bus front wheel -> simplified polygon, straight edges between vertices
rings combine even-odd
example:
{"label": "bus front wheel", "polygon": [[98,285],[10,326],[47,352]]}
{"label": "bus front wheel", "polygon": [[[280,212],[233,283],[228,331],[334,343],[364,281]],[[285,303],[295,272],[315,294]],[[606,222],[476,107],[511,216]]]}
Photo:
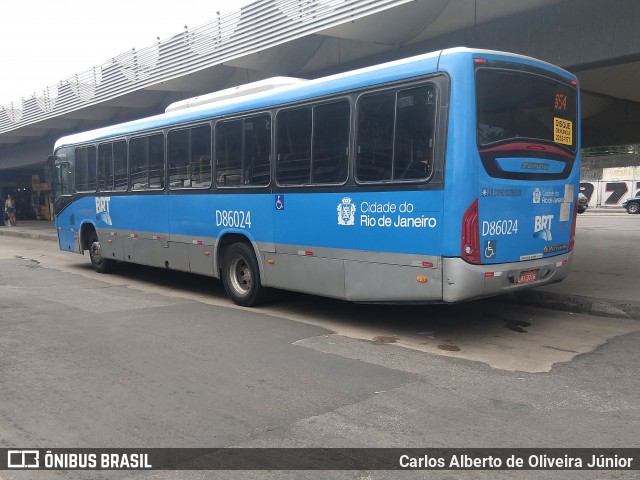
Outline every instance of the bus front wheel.
{"label": "bus front wheel", "polygon": [[91,233],[88,244],[89,244],[89,254],[91,262],[95,270],[99,273],[106,273],[110,272],[115,264],[115,261],[110,259],[106,259],[102,257],[100,245],[98,237],[96,233]]}
{"label": "bus front wheel", "polygon": [[268,293],[267,289],[261,285],[259,267],[252,248],[247,243],[235,243],[226,248],[223,254],[222,265],[222,278],[224,287],[226,292],[233,302],[242,306],[255,306],[265,301]]}

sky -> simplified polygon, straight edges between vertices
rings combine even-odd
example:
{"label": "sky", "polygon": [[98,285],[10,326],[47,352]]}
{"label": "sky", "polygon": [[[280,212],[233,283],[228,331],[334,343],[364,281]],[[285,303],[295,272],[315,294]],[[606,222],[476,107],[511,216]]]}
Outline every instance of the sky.
{"label": "sky", "polygon": [[0,14],[3,19],[0,32],[0,107],[22,98],[30,98],[33,93],[107,61],[134,48],[138,50],[156,43],[184,31],[185,25],[192,29],[216,18],[216,10],[224,14],[238,9],[256,0],[181,0],[173,2],[153,0],[111,0],[105,1],[83,0],[3,0],[0,4]]}

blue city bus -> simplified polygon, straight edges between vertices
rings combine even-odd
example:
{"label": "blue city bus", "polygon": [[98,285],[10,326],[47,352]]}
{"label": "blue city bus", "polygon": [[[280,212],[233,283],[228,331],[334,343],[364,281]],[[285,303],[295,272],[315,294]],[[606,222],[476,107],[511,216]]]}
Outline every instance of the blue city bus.
{"label": "blue city bus", "polygon": [[225,91],[170,106],[164,114],[67,136],[58,140],[49,162],[54,178],[56,226],[61,250],[88,254],[97,272],[109,272],[116,262],[129,262],[221,278],[228,296],[238,305],[253,306],[265,300],[271,289],[292,290],[357,302],[425,303],[455,302],[501,294],[561,281],[569,275],[574,239],[579,178],[580,119],[577,77],[553,65],[521,55],[457,47],[312,80],[274,83],[275,88],[238,88],[235,95]]}

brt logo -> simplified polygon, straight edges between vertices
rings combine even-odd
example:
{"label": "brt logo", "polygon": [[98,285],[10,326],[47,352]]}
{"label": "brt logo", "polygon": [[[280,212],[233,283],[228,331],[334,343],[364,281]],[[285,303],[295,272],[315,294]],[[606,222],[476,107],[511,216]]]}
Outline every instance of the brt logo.
{"label": "brt logo", "polygon": [[551,227],[552,229],[552,221],[555,215],[542,215],[540,216],[535,216],[534,229],[534,237],[542,239],[546,241],[552,241]]}
{"label": "brt logo", "polygon": [[112,225],[112,221],[110,215],[110,197],[95,197],[96,211],[96,219],[104,221],[108,225]]}
{"label": "brt logo", "polygon": [[110,197],[97,197],[95,198],[96,206],[96,214],[99,214],[103,212],[109,212],[109,209]]}

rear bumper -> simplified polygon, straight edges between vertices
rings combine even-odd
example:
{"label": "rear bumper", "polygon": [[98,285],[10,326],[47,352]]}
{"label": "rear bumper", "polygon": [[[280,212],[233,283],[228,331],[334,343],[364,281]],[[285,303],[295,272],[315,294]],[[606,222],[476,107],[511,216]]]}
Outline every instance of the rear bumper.
{"label": "rear bumper", "polygon": [[[455,302],[508,293],[561,281],[567,277],[571,266],[573,252],[542,259],[510,263],[486,265],[472,265],[459,258],[443,258],[443,302]],[[538,270],[538,279],[530,283],[522,284],[517,283],[520,273],[529,270]]]}

